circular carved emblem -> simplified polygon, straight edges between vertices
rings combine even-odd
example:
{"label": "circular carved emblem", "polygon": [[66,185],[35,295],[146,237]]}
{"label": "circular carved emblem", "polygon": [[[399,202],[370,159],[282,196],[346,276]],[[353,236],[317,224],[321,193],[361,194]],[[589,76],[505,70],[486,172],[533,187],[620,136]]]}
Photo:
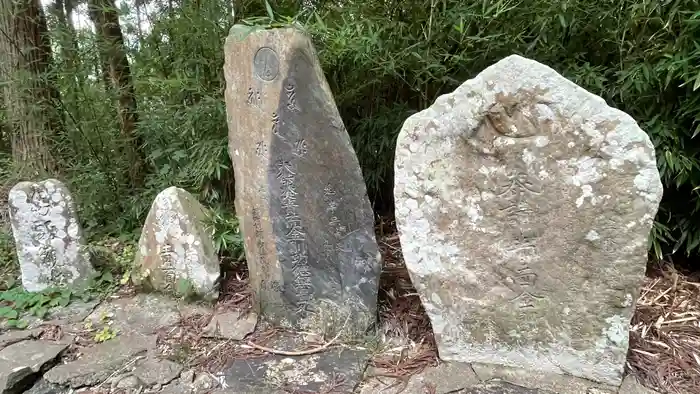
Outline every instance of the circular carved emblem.
{"label": "circular carved emblem", "polygon": [[261,79],[265,81],[271,81],[275,79],[279,72],[279,60],[275,51],[268,47],[261,47],[256,53],[253,60],[255,73]]}

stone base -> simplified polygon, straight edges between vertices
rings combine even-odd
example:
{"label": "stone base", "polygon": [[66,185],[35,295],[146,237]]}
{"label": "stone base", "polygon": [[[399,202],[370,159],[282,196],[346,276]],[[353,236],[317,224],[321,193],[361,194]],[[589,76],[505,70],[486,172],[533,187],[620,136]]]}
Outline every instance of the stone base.
{"label": "stone base", "polygon": [[[365,367],[369,357],[367,351],[362,349],[351,349],[340,347],[325,350],[315,354],[299,356],[276,355],[270,354],[259,358],[235,360],[229,368],[224,372],[226,379],[226,389],[236,393],[265,393],[316,392],[352,393],[362,380]],[[299,348],[299,340],[290,336],[276,339],[271,346],[278,350],[292,351]]]}
{"label": "stone base", "polygon": [[442,363],[436,367],[428,368],[420,374],[412,376],[405,384],[399,380],[384,378],[377,379],[371,376],[380,374],[380,371],[369,371],[366,379],[359,391],[360,394],[374,394],[379,392],[389,394],[423,394],[427,392],[438,394],[458,393],[463,394],[659,394],[654,391],[642,386],[633,375],[627,376],[620,387],[613,387],[570,376],[560,375],[550,375],[494,365],[457,363]]}

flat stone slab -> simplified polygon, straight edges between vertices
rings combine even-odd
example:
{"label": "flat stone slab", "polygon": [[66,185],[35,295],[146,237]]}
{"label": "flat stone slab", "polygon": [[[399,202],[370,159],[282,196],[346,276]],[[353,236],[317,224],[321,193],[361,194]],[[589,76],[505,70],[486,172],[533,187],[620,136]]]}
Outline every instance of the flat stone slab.
{"label": "flat stone slab", "polygon": [[[441,363],[435,367],[428,367],[421,373],[410,377],[408,383],[404,384],[401,380],[392,378],[384,377],[380,375],[382,371],[377,370],[367,371],[366,375],[367,377],[361,388],[360,394],[374,394],[380,392],[384,394],[424,394],[427,388],[435,389],[437,393],[448,393],[457,391],[465,388],[474,386],[480,383],[479,379],[472,369],[470,365],[461,363]],[[378,377],[371,377],[376,374]]]}
{"label": "flat stone slab", "polygon": [[170,297],[154,293],[138,294],[133,297],[114,299],[102,304],[91,313],[86,319],[96,326],[102,323],[103,318],[113,321],[112,327],[116,328],[122,333],[136,333],[147,335],[154,334],[158,328],[170,326],[178,322],[180,318],[178,302]]}
{"label": "flat stone slab", "polygon": [[157,336],[134,335],[121,336],[96,345],[92,347],[83,349],[83,354],[75,361],[55,367],[47,372],[44,377],[48,382],[63,385],[68,385],[73,388],[96,385],[107,379],[112,373],[121,368],[128,362],[135,362],[137,356],[142,356],[150,349],[155,348]]}
{"label": "flat stone slab", "polygon": [[10,392],[24,388],[20,386],[33,384],[32,377],[42,371],[48,364],[52,362],[67,348],[67,344],[58,344],[53,342],[26,340],[8,346],[0,351],[0,392]]}
{"label": "flat stone slab", "polygon": [[25,394],[67,394],[71,392],[71,389],[63,386],[47,382],[46,380],[42,378],[37,381],[30,389],[25,392]]}
{"label": "flat stone slab", "polygon": [[258,314],[251,312],[244,316],[238,311],[229,311],[221,313],[215,313],[210,322],[204,329],[204,336],[209,337],[237,340],[241,340],[254,331],[257,324]]}
{"label": "flat stone slab", "polygon": [[371,376],[382,371],[370,371],[366,373],[367,379],[362,384],[359,394],[424,394],[430,390],[434,390],[435,394],[460,393],[468,393],[489,394],[493,393],[554,394],[659,394],[654,391],[642,386],[634,376],[626,375],[620,388],[605,385],[572,376],[558,375],[492,365],[449,362],[442,362],[438,366],[427,368],[422,372],[410,377],[409,381],[405,383],[398,379],[384,377],[372,378]]}
{"label": "flat stone slab", "polygon": [[30,329],[28,330],[11,330],[7,331],[0,335],[0,349],[4,348],[15,343],[23,341],[29,339],[37,338],[41,335],[42,331],[41,329]]}
{"label": "flat stone slab", "polygon": [[[304,356],[288,356],[271,354],[259,358],[234,360],[231,366],[224,371],[225,379],[225,389],[235,393],[271,393],[275,390],[288,390],[288,392],[320,392],[333,386],[335,376],[338,380],[334,382],[338,384],[334,392],[352,392],[362,380],[364,370],[369,356],[367,351],[362,349],[331,348],[322,352]],[[269,346],[276,349],[289,349],[298,348],[300,340],[282,336]]]}
{"label": "flat stone slab", "polygon": [[562,375],[502,366],[473,363],[471,365],[476,374],[481,381],[489,381],[495,379],[500,379],[525,387],[541,389],[563,394],[590,394],[590,390],[597,390],[596,394],[612,394],[617,392],[617,387],[603,384],[580,378],[569,375]]}
{"label": "flat stone slab", "polygon": [[183,370],[183,366],[175,362],[165,359],[159,359],[152,357],[148,357],[147,359],[137,363],[133,373],[145,386],[164,385],[169,383],[177,378]]}
{"label": "flat stone slab", "polygon": [[532,389],[509,383],[509,382],[495,380],[488,382],[482,383],[474,387],[458,391],[459,394],[561,394],[553,391],[539,389]]}

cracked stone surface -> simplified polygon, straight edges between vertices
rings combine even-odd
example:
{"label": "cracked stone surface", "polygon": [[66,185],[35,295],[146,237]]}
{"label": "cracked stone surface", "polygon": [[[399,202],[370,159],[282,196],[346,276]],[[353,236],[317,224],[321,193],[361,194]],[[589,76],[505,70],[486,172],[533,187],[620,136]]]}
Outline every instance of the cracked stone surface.
{"label": "cracked stone surface", "polygon": [[459,394],[561,394],[548,390],[527,388],[509,383],[504,381],[499,381],[495,381],[485,382],[473,387],[458,391]]}
{"label": "cracked stone surface", "polygon": [[[357,385],[362,381],[363,374],[368,358],[367,350],[360,350],[341,348],[331,348],[322,352],[305,356],[297,356],[269,355],[259,358],[234,360],[231,366],[224,371],[225,379],[225,384],[223,388],[235,392],[271,392],[282,389],[315,392],[319,392],[332,386],[333,376],[339,376],[343,381],[335,390],[341,392],[352,392]],[[296,339],[283,337],[275,340],[271,347],[290,350],[300,347]]]}
{"label": "cracked stone surface", "polygon": [[48,367],[51,362],[55,361],[62,351],[67,348],[67,344],[61,344],[45,341],[38,341],[26,340],[9,345],[0,351],[0,392],[13,392],[28,384],[32,384],[32,377]]}
{"label": "cracked stone surface", "polygon": [[241,340],[254,331],[257,324],[258,314],[251,312],[241,318],[241,311],[227,311],[229,312],[215,313],[210,322],[204,329],[204,335],[208,337],[222,338],[236,340]]}
{"label": "cracked stone surface", "polygon": [[11,225],[21,272],[22,285],[28,291],[40,291],[50,287],[83,287],[95,272],[90,262],[89,254],[86,248],[83,232],[80,226],[74,201],[67,187],[61,182],[55,179],[48,179],[41,182],[20,182],[10,190],[8,200]]}
{"label": "cracked stone surface", "polygon": [[43,330],[41,329],[32,329],[28,330],[11,330],[4,333],[0,336],[0,349],[4,348],[15,343],[23,341],[27,339],[31,339],[36,338],[40,336]]}
{"label": "cracked stone surface", "polygon": [[648,239],[663,191],[650,138],[629,115],[607,105],[603,99],[577,86],[552,69],[532,60],[515,55],[506,57],[451,92],[439,97],[432,106],[407,118],[397,140],[395,167],[396,220],[406,265],[432,323],[441,358],[446,361],[477,362],[580,377],[619,387],[628,348],[628,328],[646,271]]}
{"label": "cracked stone surface", "polygon": [[57,366],[47,372],[44,377],[48,382],[63,385],[68,385],[73,388],[96,385],[108,378],[112,373],[123,367],[126,363],[135,361],[135,357],[142,356],[150,349],[155,348],[157,337],[136,334],[127,336],[119,336],[113,339],[85,349],[80,358],[67,364]]}
{"label": "cracked stone surface", "polygon": [[157,291],[172,295],[177,295],[182,292],[181,283],[186,283],[194,293],[204,298],[214,300],[218,295],[217,287],[220,274],[219,261],[212,238],[205,225],[206,215],[204,208],[191,194],[181,188],[169,187],[158,194],[153,202],[143,227],[134,264],[140,274],[135,277],[135,283],[141,283]]}
{"label": "cracked stone surface", "polygon": [[150,357],[140,362],[138,362],[132,374],[139,379],[146,386],[164,385],[174,380],[179,376],[183,369],[183,366],[175,362],[165,359],[158,359]]}
{"label": "cracked stone surface", "polygon": [[367,377],[361,387],[360,394],[374,394],[379,392],[387,394],[424,394],[427,386],[435,389],[437,393],[447,393],[456,391],[467,387],[471,387],[481,382],[468,364],[458,363],[441,363],[435,367],[428,367],[422,373],[412,376],[404,388],[397,379],[382,377],[372,378],[372,376],[382,371],[369,369],[366,373]]}
{"label": "cracked stone surface", "polygon": [[497,365],[489,365],[477,363],[473,363],[472,366],[480,380],[487,381],[494,379],[501,379],[525,387],[542,389],[564,394],[589,394],[590,389],[597,389],[599,394],[613,394],[617,391],[617,387],[594,382],[576,377],[515,368],[511,368]]}
{"label": "cracked stone surface", "polygon": [[111,325],[122,333],[137,333],[146,335],[153,334],[158,328],[170,326],[178,322],[180,317],[177,301],[169,297],[155,293],[148,294],[138,294],[134,297],[115,299],[96,308],[86,319],[96,325],[100,323],[101,318],[105,316],[114,323]]}

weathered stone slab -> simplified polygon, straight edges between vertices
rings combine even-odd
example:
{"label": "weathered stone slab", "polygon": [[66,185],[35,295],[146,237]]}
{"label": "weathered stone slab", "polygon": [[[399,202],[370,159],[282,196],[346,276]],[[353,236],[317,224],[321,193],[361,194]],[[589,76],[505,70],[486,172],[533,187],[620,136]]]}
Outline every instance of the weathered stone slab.
{"label": "weathered stone slab", "polygon": [[65,287],[70,285],[81,288],[95,272],[91,264],[82,231],[78,219],[75,204],[69,191],[63,183],[52,178],[38,183],[22,182],[15,185],[10,191],[8,199],[13,236],[15,241],[23,286],[27,291],[40,291],[50,287]]}
{"label": "weathered stone slab", "polygon": [[68,385],[73,388],[96,385],[104,381],[112,374],[128,363],[136,361],[137,357],[145,356],[146,352],[156,346],[156,336],[137,335],[121,336],[99,344],[93,347],[84,349],[84,352],[80,358],[70,363],[57,366],[47,372],[43,377],[51,384]]}
{"label": "weathered stone slab", "polygon": [[159,294],[153,293],[149,294],[138,294],[133,297],[113,299],[102,304],[91,313],[85,320],[91,322],[95,328],[107,321],[111,321],[111,327],[123,334],[138,334],[147,335],[154,334],[159,329],[169,327],[177,323],[180,319],[177,302],[169,297]]}
{"label": "weathered stone slab", "polygon": [[368,368],[365,381],[362,385],[361,390],[358,394],[374,394],[378,393],[391,394],[424,394],[432,389],[434,393],[438,394],[447,393],[455,393],[463,389],[473,387],[481,383],[479,379],[469,364],[459,363],[440,363],[439,365],[427,368],[421,372],[410,377],[407,383],[403,384],[400,379],[395,379],[381,376],[381,371],[372,371]]}
{"label": "weathered stone slab", "polygon": [[23,341],[6,347],[0,351],[0,392],[4,393],[8,392],[23,392],[26,388],[31,387],[37,374],[43,371],[46,365],[55,361],[62,351],[66,349],[67,344],[60,344],[44,341]]}
{"label": "weathered stone slab", "polygon": [[462,390],[457,393],[461,394],[562,394],[547,390],[527,388],[504,381],[495,380],[493,381],[485,382],[473,387]]}
{"label": "weathered stone slab", "polygon": [[[239,393],[328,392],[351,393],[362,380],[364,369],[369,356],[367,350],[357,349],[332,348],[322,352],[304,356],[269,355],[259,358],[234,360],[230,367],[224,372],[226,378],[224,387],[230,392]],[[271,346],[276,349],[283,349],[292,352],[300,343],[293,339],[281,337]]]}
{"label": "weathered stone slab", "polygon": [[292,28],[250,31],[250,27],[234,26],[227,39],[225,53],[226,98],[229,132],[229,153],[234,165],[236,181],[236,211],[240,220],[251,277],[251,282],[264,318],[273,322],[309,330],[330,332],[338,329],[345,320],[349,320],[345,331],[364,331],[375,319],[380,267],[380,256],[373,229],[373,216],[359,164],[310,39],[301,32]]}
{"label": "weathered stone slab", "polygon": [[183,366],[167,359],[157,359],[152,356],[141,362],[138,362],[133,373],[143,384],[147,386],[164,385],[169,383],[177,378],[183,370]]}
{"label": "weathered stone slab", "polygon": [[203,335],[207,337],[222,338],[236,340],[243,340],[246,336],[254,331],[257,324],[258,317],[256,313],[250,312],[243,317],[239,311],[225,311],[227,312],[215,313],[207,326],[203,329]]}
{"label": "weathered stone slab", "polygon": [[220,266],[212,238],[205,228],[206,215],[203,207],[188,191],[175,187],[169,187],[158,194],[153,203],[145,222],[139,242],[139,246],[135,260],[135,265],[138,269],[139,275],[135,275],[135,283],[145,284],[158,291],[173,295],[181,295],[185,291],[192,291],[205,299],[216,299],[218,295],[217,285],[220,274]]}
{"label": "weathered stone slab", "polygon": [[490,67],[449,94],[443,95],[429,108],[408,118],[398,138],[395,166],[396,216],[405,262],[433,324],[442,360],[496,364],[545,372],[568,374],[619,386],[628,347],[628,327],[645,271],[649,233],[663,192],[652,143],[630,116],[608,106],[602,99],[581,88],[540,63],[512,55]]}
{"label": "weathered stone slab", "polygon": [[500,379],[527,388],[548,390],[560,394],[613,394],[617,392],[617,386],[611,386],[572,376],[553,373],[544,373],[540,371],[526,370],[518,368],[512,368],[496,365],[492,365],[473,363],[472,367],[479,379],[483,381],[488,381],[496,379]]}

